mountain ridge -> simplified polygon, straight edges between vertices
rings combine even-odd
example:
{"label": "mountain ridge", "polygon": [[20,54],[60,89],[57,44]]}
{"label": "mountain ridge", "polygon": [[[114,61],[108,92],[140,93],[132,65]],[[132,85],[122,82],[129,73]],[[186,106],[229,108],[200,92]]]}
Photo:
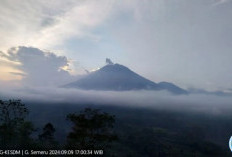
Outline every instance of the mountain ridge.
{"label": "mountain ridge", "polygon": [[68,84],[63,87],[68,88],[77,88],[87,90],[93,90],[114,91],[120,91],[141,90],[155,90],[157,91],[162,90],[166,90],[174,94],[187,94],[189,93],[185,90],[173,84],[174,83],[164,82],[156,83],[134,72],[127,67],[116,63],[117,64],[110,63],[99,69],[86,75],[86,76],[74,82]]}

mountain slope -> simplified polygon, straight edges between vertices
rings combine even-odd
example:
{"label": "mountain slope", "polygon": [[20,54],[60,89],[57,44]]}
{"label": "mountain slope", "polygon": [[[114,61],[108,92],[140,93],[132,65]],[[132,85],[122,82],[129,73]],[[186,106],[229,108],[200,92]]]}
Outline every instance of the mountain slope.
{"label": "mountain slope", "polygon": [[75,82],[66,85],[63,87],[70,88],[77,88],[89,90],[104,90],[117,91],[138,90],[167,90],[175,94],[186,94],[188,93],[184,90],[178,87],[173,84],[165,82],[162,82],[158,84],[147,79],[139,75],[132,71],[128,68],[122,65],[118,64],[109,64],[96,71],[91,73],[79,80]]}

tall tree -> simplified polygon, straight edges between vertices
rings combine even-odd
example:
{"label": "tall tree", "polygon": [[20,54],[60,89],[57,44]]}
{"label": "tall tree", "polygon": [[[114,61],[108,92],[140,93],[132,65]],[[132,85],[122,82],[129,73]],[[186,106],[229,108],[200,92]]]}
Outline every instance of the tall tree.
{"label": "tall tree", "polygon": [[9,148],[10,147],[23,147],[27,145],[32,142],[29,136],[34,130],[33,124],[25,120],[25,119],[29,112],[25,105],[20,101],[22,100],[12,100],[4,101],[0,100],[0,140],[1,146]]}
{"label": "tall tree", "polygon": [[69,133],[67,138],[68,144],[69,146],[74,147],[81,149],[102,149],[106,147],[111,142],[115,140],[116,140],[117,136],[113,133],[112,129],[114,125],[115,121],[115,117],[114,116],[104,112],[100,112],[100,110],[88,108],[84,109],[86,110],[80,112],[80,114],[69,114],[67,117],[68,121],[69,120],[74,124],[72,128],[72,132]]}
{"label": "tall tree", "polygon": [[47,123],[44,127],[43,129],[43,133],[39,135],[39,139],[41,143],[42,141],[43,146],[47,148],[49,148],[53,147],[56,143],[55,138],[54,140],[54,135],[55,131],[56,131],[54,127],[51,123]]}

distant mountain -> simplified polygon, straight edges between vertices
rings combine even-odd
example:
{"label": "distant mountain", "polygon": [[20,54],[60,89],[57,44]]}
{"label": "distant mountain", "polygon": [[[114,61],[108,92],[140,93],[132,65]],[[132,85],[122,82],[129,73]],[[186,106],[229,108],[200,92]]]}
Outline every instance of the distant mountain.
{"label": "distant mountain", "polygon": [[76,81],[71,83],[64,86],[66,88],[78,88],[88,90],[94,90],[119,91],[140,90],[166,90],[172,93],[177,94],[187,94],[187,91],[171,83],[165,82],[156,83],[149,80],[139,75],[132,71],[128,68],[122,65],[118,64],[113,64],[110,60],[110,63],[108,60],[108,65],[107,65],[96,71],[88,74],[84,77]]}
{"label": "distant mountain", "polygon": [[193,88],[189,88],[188,91],[190,94],[200,94],[209,95],[224,96],[232,96],[232,92],[231,91],[229,92],[219,91],[221,90],[213,91],[209,91],[202,89]]}
{"label": "distant mountain", "polygon": [[158,84],[161,89],[164,89],[175,94],[187,94],[189,93],[185,90],[171,83],[167,82],[162,82],[158,83]]}

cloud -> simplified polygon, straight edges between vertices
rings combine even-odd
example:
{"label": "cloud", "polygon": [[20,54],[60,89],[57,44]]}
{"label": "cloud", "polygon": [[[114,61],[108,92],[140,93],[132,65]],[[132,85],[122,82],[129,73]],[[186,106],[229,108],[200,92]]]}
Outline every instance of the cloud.
{"label": "cloud", "polygon": [[21,76],[25,77],[27,75],[22,73],[16,72],[9,72],[9,73],[17,76]]}
{"label": "cloud", "polygon": [[[56,54],[63,55],[78,61],[81,66],[88,70],[101,66],[103,59],[108,56],[117,62],[126,65],[143,76],[157,82],[163,81],[172,82],[182,87],[187,88],[191,86],[198,88],[204,88],[208,90],[220,90],[232,86],[230,74],[231,74],[231,27],[231,7],[228,0],[207,0],[203,1],[197,0],[184,1],[176,0],[156,0],[152,1],[148,0],[99,0],[95,1],[91,0],[26,0],[1,0],[0,11],[0,33],[1,37],[0,50],[6,50],[10,47],[20,45],[37,47],[54,51]],[[225,4],[223,7],[212,7],[213,2],[219,2]],[[6,79],[10,74],[4,73]],[[142,61],[142,64],[136,64]]]}
{"label": "cloud", "polygon": [[[209,90],[222,90],[228,87],[232,86],[231,76],[231,62],[229,58],[232,56],[230,52],[231,50],[231,30],[229,27],[231,24],[230,16],[232,16],[231,5],[224,5],[224,7],[212,7],[213,0],[207,0],[203,1],[197,0],[184,1],[176,0],[172,0],[162,1],[164,0],[148,1],[127,1],[128,5],[118,12],[118,18],[112,20],[111,33],[115,41],[125,53],[121,54],[119,59],[124,61],[123,63],[143,76],[155,82],[165,81],[174,83],[184,88],[192,87],[203,88]],[[114,54],[112,58],[116,58],[118,54]],[[143,64],[136,64],[140,62]]]}
{"label": "cloud", "polygon": [[62,67],[69,67],[69,63],[67,58],[63,56],[58,56],[51,52],[46,52],[36,48],[29,47],[25,47],[21,46],[22,47],[16,47],[9,49],[5,55],[3,57],[9,61],[20,63],[15,67],[19,72],[13,72],[9,71],[11,74],[19,76],[23,76],[22,82],[26,85],[43,86],[53,86],[62,85],[72,80],[73,78],[69,73],[68,71],[62,69]]}
{"label": "cloud", "polygon": [[112,64],[114,63],[110,60],[112,59],[106,58],[106,64]]}
{"label": "cloud", "polygon": [[211,95],[207,95],[197,94],[186,95],[174,96],[164,91],[147,91],[143,90],[137,91],[126,91],[122,92],[108,91],[101,91],[87,90],[71,89],[48,87],[43,87],[31,88],[25,87],[27,88],[13,88],[10,90],[0,89],[0,99],[21,99],[25,102],[29,102],[44,103],[48,105],[51,103],[56,104],[65,103],[65,105],[71,104],[72,105],[76,105],[80,104],[84,105],[88,104],[99,105],[109,105],[118,106],[146,108],[153,109],[166,109],[171,110],[182,111],[201,112],[209,114],[225,114],[232,109],[231,105],[232,97],[223,97]]}
{"label": "cloud", "polygon": [[231,0],[216,0],[213,4],[213,6],[215,6],[223,4],[230,2],[232,2]]}
{"label": "cloud", "polygon": [[2,0],[0,7],[0,29],[1,39],[0,48],[4,50],[16,45],[29,46],[51,49],[57,46],[62,45],[64,41],[72,37],[79,38],[96,38],[88,31],[92,28],[98,25],[107,18],[111,9],[113,1],[102,1],[104,0],[94,1],[89,0],[81,1],[69,0],[65,1],[59,0],[41,0],[37,1],[33,0],[24,0],[20,1],[14,0]]}

